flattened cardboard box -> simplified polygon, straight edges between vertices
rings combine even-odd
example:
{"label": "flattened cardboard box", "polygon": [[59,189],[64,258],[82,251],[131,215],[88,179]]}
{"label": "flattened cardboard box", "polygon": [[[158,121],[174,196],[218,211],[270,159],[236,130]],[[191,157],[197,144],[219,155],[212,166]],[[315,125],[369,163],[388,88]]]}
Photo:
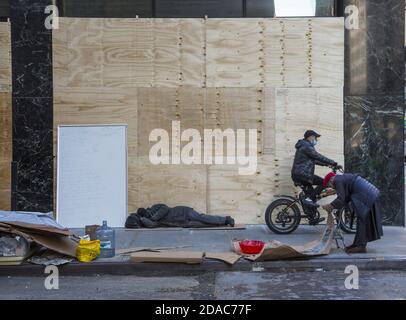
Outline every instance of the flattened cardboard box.
{"label": "flattened cardboard box", "polygon": [[287,245],[275,240],[272,240],[266,243],[261,253],[254,255],[246,255],[241,252],[238,240],[233,240],[233,244],[235,252],[242,255],[246,259],[252,261],[264,261],[277,260],[312,257],[330,254],[332,242],[333,242],[335,229],[333,217],[329,214],[326,227],[320,239],[308,243],[303,245]]}
{"label": "flattened cardboard box", "polygon": [[131,261],[136,262],[153,262],[178,263],[197,264],[202,263],[204,253],[195,251],[160,251],[156,252],[146,251],[141,251],[143,252],[138,252],[131,254]]}

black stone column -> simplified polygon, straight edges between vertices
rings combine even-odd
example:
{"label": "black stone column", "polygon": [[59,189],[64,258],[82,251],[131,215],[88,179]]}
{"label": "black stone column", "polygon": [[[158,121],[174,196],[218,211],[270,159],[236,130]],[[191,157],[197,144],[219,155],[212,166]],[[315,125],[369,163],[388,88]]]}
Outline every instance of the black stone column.
{"label": "black stone column", "polygon": [[404,153],[403,149],[404,87],[404,42],[405,4],[404,0],[344,0],[345,6],[354,5],[359,9],[359,29],[345,31],[345,103],[344,107],[345,117],[345,163],[346,171],[359,173],[368,179],[381,190],[384,219],[384,223],[388,225],[404,225],[405,220],[404,205]]}
{"label": "black stone column", "polygon": [[12,206],[13,210],[51,211],[53,207],[53,151],[52,138],[53,116],[52,63],[52,31],[45,28],[45,7],[50,4],[52,0],[12,0],[10,9],[12,52],[12,86],[13,138],[13,170],[12,193]]}

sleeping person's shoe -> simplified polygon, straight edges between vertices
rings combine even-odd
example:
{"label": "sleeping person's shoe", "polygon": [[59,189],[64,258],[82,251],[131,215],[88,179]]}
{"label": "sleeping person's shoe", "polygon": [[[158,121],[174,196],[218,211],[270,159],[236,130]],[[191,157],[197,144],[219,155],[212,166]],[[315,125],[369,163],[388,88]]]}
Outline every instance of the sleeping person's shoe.
{"label": "sleeping person's shoe", "polygon": [[235,225],[235,220],[230,216],[226,216],[225,220],[225,224],[228,226],[234,227]]}

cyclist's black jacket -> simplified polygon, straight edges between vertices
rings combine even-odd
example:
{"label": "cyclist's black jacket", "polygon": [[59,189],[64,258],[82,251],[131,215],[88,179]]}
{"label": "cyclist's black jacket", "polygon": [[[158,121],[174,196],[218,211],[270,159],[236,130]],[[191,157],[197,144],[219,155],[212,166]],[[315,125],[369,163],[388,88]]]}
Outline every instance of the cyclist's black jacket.
{"label": "cyclist's black jacket", "polygon": [[295,146],[296,150],[294,161],[291,173],[293,181],[302,182],[312,183],[315,169],[315,165],[328,166],[328,165],[335,166],[338,164],[336,162],[324,156],[317,152],[312,144],[306,140],[302,139],[297,142]]}

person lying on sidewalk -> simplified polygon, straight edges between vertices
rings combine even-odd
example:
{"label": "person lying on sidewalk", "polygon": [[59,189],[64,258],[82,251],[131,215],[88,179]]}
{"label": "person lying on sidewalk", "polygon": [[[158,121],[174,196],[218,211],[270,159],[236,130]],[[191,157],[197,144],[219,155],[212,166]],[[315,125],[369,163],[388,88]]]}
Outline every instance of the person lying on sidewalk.
{"label": "person lying on sidewalk", "polygon": [[383,230],[381,220],[379,200],[380,192],[375,186],[365,179],[358,175],[352,174],[344,174],[340,175],[330,172],[325,177],[323,181],[323,186],[335,189],[337,194],[337,198],[329,204],[324,205],[323,208],[330,213],[333,209],[340,209],[351,201],[357,220],[356,234],[352,245],[346,248],[346,253],[366,253],[367,242],[378,240],[383,236]]}
{"label": "person lying on sidewalk", "polygon": [[146,228],[169,227],[197,228],[204,227],[214,227],[229,226],[234,227],[234,219],[230,216],[225,217],[221,216],[203,214],[196,211],[193,208],[185,206],[178,206],[171,208],[164,204],[156,204],[149,208],[139,208],[136,213],[133,213],[127,218],[125,226],[127,228]]}

